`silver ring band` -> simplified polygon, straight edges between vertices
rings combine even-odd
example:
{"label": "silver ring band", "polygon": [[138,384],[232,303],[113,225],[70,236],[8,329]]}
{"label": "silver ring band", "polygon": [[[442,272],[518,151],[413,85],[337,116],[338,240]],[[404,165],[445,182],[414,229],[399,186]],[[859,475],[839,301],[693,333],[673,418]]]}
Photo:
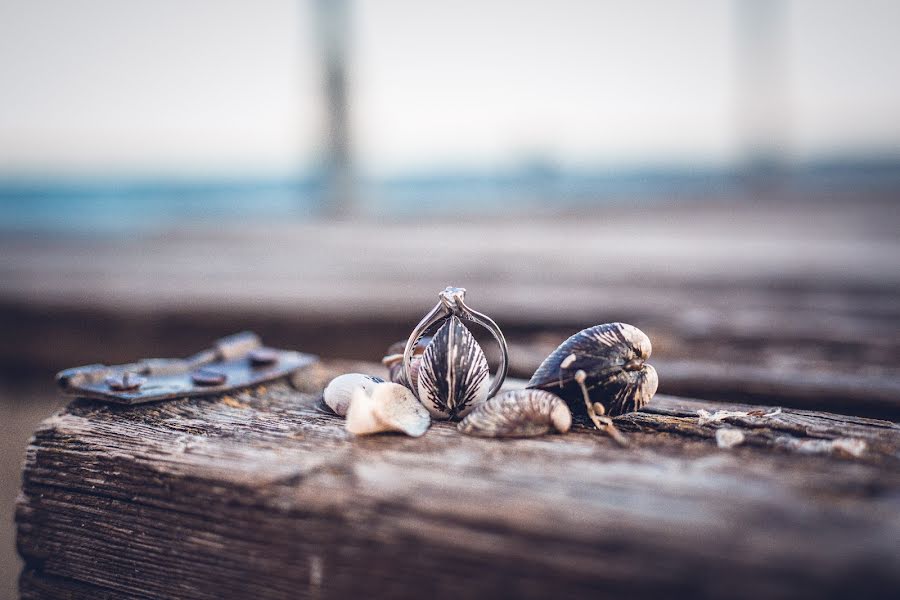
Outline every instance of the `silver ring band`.
{"label": "silver ring band", "polygon": [[[410,372],[410,363],[418,340],[432,327],[442,321],[454,316],[476,323],[490,332],[500,347],[500,363],[487,394],[487,398],[493,397],[504,383],[508,370],[508,348],[504,335],[496,323],[489,317],[468,307],[465,303],[465,288],[448,287],[439,294],[439,302],[419,323],[412,332],[406,344],[403,356],[402,369],[404,380],[411,383]],[[413,393],[418,397],[418,390],[412,389]]]}

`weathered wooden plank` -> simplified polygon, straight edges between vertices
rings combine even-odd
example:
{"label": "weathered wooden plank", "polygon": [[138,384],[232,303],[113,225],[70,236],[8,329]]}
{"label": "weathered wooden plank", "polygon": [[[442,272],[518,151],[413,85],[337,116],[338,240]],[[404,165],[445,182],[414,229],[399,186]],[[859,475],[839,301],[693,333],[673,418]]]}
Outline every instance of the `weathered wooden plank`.
{"label": "weathered wooden plank", "polygon": [[[617,420],[632,442],[624,449],[591,430],[528,440],[486,440],[460,436],[451,424],[438,423],[420,440],[393,435],[355,439],[344,431],[340,419],[315,410],[316,391],[336,371],[376,367],[345,364],[315,367],[297,379],[297,390],[282,383],[224,398],[188,399],[136,408],[77,401],[42,425],[29,448],[18,510],[19,549],[27,564],[20,583],[25,598],[75,597],[270,598],[367,596],[414,597],[506,596],[539,597],[620,596],[781,597],[895,596],[900,584],[900,427],[888,422],[787,409],[780,411],[659,396],[646,409]],[[716,431],[723,427],[743,430],[746,442],[728,451],[716,447]],[[699,410],[710,412],[709,422],[699,423]],[[717,416],[717,409],[749,413]]]}
{"label": "weathered wooden plank", "polygon": [[[552,218],[481,218],[461,225],[457,219],[409,222],[343,221],[195,227],[123,237],[54,237],[6,236],[0,239],[0,310],[31,310],[46,320],[48,315],[83,310],[122,320],[114,341],[143,339],[129,332],[147,317],[191,320],[198,315],[247,315],[261,321],[271,317],[283,323],[303,317],[314,322],[402,322],[406,333],[434,302],[436,293],[449,284],[466,286],[479,307],[505,327],[581,327],[609,320],[623,320],[671,334],[676,341],[699,338],[743,344],[777,340],[796,350],[798,345],[846,347],[849,355],[875,347],[875,354],[893,353],[884,363],[896,364],[900,326],[897,228],[900,221],[894,200],[876,202],[756,203],[680,204],[675,206],[591,207],[581,215]],[[23,336],[0,348],[2,354],[53,352]],[[303,347],[310,351],[347,357],[354,344],[339,347]],[[268,336],[272,331],[256,322],[246,324]],[[84,353],[86,333],[73,345]],[[166,337],[157,329],[154,339]]]}
{"label": "weathered wooden plank", "polygon": [[655,361],[656,368],[665,375],[665,392],[672,394],[691,394],[704,398],[718,398],[759,403],[776,401],[783,405],[801,408],[839,412],[843,414],[874,416],[900,421],[900,378],[893,376],[842,372],[812,371],[796,368],[780,369],[749,365],[722,364],[709,361]]}
{"label": "weathered wooden plank", "polygon": [[[660,374],[660,390],[666,394],[754,403],[776,403],[791,407],[889,419],[900,420],[900,374],[895,367],[864,365],[861,369],[859,358],[854,363],[820,362],[779,353],[778,349],[764,344],[753,356],[727,356],[728,345],[723,344],[718,355],[688,359],[658,358],[655,350],[651,362]],[[542,334],[534,343],[510,343],[510,372],[527,378],[566,336]],[[663,346],[663,354],[674,354]]]}
{"label": "weathered wooden plank", "polygon": [[378,359],[387,342],[405,336],[448,283],[467,286],[474,305],[493,316],[516,347],[511,356],[516,374],[526,377],[539,362],[522,351],[543,331],[557,342],[580,328],[617,319],[635,324],[651,335],[657,367],[666,369],[661,391],[678,395],[786,405],[895,419],[900,415],[900,267],[896,232],[900,216],[893,201],[871,202],[761,203],[591,208],[586,214],[539,218],[488,217],[460,225],[458,219],[374,224],[370,221],[283,223],[194,228],[111,238],[6,236],[0,240],[0,321],[7,335],[0,337],[0,361],[9,370],[58,368],[88,362],[124,362],[140,355],[173,356],[237,326],[257,330],[279,347],[302,347],[320,355]]}

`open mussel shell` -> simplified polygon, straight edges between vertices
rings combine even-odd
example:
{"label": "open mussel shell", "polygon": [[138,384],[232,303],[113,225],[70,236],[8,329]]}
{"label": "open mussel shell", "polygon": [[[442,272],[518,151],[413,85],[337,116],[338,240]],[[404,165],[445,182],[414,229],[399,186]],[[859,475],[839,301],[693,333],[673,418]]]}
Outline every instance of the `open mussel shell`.
{"label": "open mussel shell", "polygon": [[566,401],[576,414],[583,414],[587,411],[579,378],[588,392],[591,401],[603,404],[608,415],[613,416],[638,410],[655,394],[658,384],[658,378],[655,369],[645,362],[651,354],[651,342],[643,332],[634,326],[622,323],[610,323],[595,326],[581,331],[570,337],[545,359],[529,381],[527,388],[542,389],[556,393]]}
{"label": "open mussel shell", "polygon": [[487,360],[481,348],[471,333],[456,316],[451,316],[437,331],[425,350],[418,371],[418,398],[434,418],[442,419],[455,419],[464,417],[477,403],[485,400],[489,387],[489,372]]}
{"label": "open mussel shell", "polygon": [[403,375],[403,354],[405,349],[406,341],[400,341],[396,342],[390,346],[382,360],[382,364],[389,370],[389,381],[403,385],[414,391],[418,390],[418,370],[421,363],[421,357],[432,338],[429,336],[424,336],[417,341],[414,348],[413,355],[410,361],[410,377],[413,382],[407,382]]}
{"label": "open mussel shell", "polygon": [[376,384],[384,382],[384,380],[378,377],[359,373],[347,373],[332,379],[323,391],[323,401],[333,412],[340,416],[345,416],[351,401],[352,394],[356,388],[362,388],[369,394]]}
{"label": "open mussel shell", "polygon": [[529,437],[542,435],[554,430],[564,434],[568,431],[572,422],[572,415],[565,401],[553,394],[542,390],[532,389],[507,391],[477,405],[458,425],[458,430],[464,434],[483,437]]}
{"label": "open mussel shell", "polygon": [[359,387],[354,389],[346,418],[345,429],[355,435],[368,435],[385,432],[400,432],[413,437],[419,437],[427,431],[431,420],[429,414],[408,388],[391,382],[382,382],[374,386],[369,390]]}

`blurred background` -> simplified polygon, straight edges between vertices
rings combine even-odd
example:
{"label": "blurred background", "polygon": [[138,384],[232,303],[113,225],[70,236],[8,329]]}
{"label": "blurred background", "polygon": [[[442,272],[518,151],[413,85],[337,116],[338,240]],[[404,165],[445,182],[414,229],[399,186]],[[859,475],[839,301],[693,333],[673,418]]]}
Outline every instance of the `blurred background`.
{"label": "blurred background", "polygon": [[336,357],[378,361],[389,344],[405,337],[447,284],[468,287],[470,304],[496,318],[511,341],[512,374],[524,378],[559,341],[583,327],[614,320],[631,322],[650,334],[663,393],[779,404],[894,419],[900,415],[900,37],[900,5],[892,0],[493,1],[303,0],[154,2],[0,0],[0,502],[0,597],[15,594],[13,507],[24,448],[33,427],[65,402],[54,391],[53,374],[61,368],[97,362],[115,364],[147,356],[186,356],[228,333],[253,328],[270,344]]}

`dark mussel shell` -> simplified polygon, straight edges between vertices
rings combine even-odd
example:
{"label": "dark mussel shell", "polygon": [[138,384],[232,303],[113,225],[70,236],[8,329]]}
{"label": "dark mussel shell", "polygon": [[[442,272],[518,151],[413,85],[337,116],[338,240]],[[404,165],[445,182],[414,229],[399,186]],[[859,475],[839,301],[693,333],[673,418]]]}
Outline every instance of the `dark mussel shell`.
{"label": "dark mussel shell", "polygon": [[548,390],[565,399],[575,414],[585,414],[587,410],[582,391],[576,376],[582,370],[584,374],[583,383],[587,390],[592,403],[598,402],[604,405],[607,415],[614,416],[638,410],[655,394],[658,384],[658,378],[655,369],[645,362],[651,354],[651,344],[649,339],[639,328],[623,323],[607,323],[582,330],[569,338],[544,360],[528,383],[527,388]]}
{"label": "dark mussel shell", "polygon": [[489,386],[489,373],[487,361],[483,351],[471,333],[457,316],[450,316],[434,335],[422,356],[417,378],[418,398],[435,419],[456,419],[464,417],[477,403],[485,400]]}

